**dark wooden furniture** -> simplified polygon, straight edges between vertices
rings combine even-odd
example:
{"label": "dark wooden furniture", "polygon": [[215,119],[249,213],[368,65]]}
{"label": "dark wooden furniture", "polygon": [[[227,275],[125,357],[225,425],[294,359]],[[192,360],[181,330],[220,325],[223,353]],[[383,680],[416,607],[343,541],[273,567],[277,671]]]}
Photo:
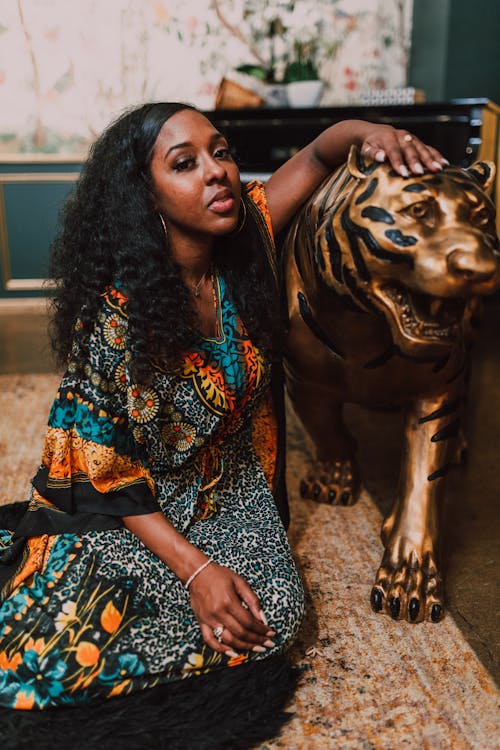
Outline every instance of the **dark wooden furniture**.
{"label": "dark wooden furniture", "polygon": [[272,172],[297,150],[331,124],[346,119],[362,119],[389,124],[412,131],[426,142],[435,146],[453,163],[466,166],[479,157],[490,159],[498,163],[498,139],[500,107],[486,99],[463,99],[450,102],[411,105],[367,106],[355,106],[309,109],[269,109],[218,110],[207,113],[219,128],[227,135],[234,149],[242,170],[252,172]]}

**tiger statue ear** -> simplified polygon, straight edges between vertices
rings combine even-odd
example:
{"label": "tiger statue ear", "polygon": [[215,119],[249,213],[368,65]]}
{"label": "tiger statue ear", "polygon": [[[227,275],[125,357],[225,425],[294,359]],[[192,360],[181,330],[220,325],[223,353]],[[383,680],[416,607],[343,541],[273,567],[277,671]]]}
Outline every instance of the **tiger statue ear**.
{"label": "tiger statue ear", "polygon": [[477,161],[464,170],[477,181],[485,192],[489,190],[493,184],[495,178],[496,170],[495,164],[490,161]]}
{"label": "tiger statue ear", "polygon": [[350,149],[347,164],[349,173],[354,177],[358,179],[365,179],[369,176],[380,166],[380,162],[377,162],[363,156],[358,146],[352,145]]}

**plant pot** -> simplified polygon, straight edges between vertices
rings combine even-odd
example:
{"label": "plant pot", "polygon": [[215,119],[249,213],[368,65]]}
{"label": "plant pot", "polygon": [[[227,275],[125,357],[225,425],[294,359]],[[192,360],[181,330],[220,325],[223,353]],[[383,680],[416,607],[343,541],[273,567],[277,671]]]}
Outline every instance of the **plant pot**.
{"label": "plant pot", "polygon": [[307,81],[296,81],[292,82],[287,85],[287,97],[289,105],[294,108],[307,107],[313,107],[318,106],[323,92],[323,81],[319,80],[309,80]]}
{"label": "plant pot", "polygon": [[271,107],[288,107],[287,94],[288,86],[285,84],[271,83],[266,85],[265,90],[265,96],[266,106]]}

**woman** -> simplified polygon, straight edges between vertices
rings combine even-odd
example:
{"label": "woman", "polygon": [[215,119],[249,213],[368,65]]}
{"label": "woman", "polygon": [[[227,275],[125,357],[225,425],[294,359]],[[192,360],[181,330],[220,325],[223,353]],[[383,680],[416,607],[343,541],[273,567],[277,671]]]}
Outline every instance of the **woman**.
{"label": "woman", "polygon": [[148,104],[123,115],[95,142],[75,193],[65,208],[63,229],[54,246],[51,275],[58,281],[54,303],[53,342],[66,372],[51,410],[42,463],[34,479],[31,501],[15,532],[1,531],[0,705],[7,708],[41,709],[121,695],[227,667],[231,668],[284,651],[299,629],[304,596],[285,535],[287,516],[276,414],[279,410],[279,387],[272,388],[271,363],[278,363],[283,328],[278,301],[272,239],[331,170],[345,158],[352,143],[377,161],[387,158],[402,175],[442,169],[445,159],[414,137],[388,126],[349,120],[332,126],[280,168],[266,183],[243,186],[226,140],[200,112],[185,104]]}

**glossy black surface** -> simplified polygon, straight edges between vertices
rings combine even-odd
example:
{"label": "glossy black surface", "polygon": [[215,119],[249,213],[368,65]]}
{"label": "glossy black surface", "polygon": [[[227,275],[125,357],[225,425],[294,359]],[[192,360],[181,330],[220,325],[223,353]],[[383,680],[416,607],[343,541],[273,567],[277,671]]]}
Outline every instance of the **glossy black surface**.
{"label": "glossy black surface", "polygon": [[311,109],[269,108],[224,110],[210,111],[206,113],[218,128],[229,138],[242,171],[271,172],[328,126],[345,119],[361,119],[382,123],[389,123],[396,127],[410,130],[427,143],[436,146],[452,163],[466,167],[476,158],[481,141],[482,110],[489,100],[484,98],[454,100],[450,102],[406,105],[328,107]]}

